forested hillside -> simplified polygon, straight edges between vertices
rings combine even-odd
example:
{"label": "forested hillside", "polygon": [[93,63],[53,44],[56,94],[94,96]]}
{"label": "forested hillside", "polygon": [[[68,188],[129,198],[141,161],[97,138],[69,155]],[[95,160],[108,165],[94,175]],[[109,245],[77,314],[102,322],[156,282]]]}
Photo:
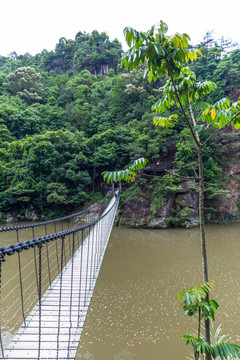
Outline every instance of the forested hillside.
{"label": "forested hillside", "polygon": [[[197,172],[197,153],[187,129],[180,125],[173,129],[156,128],[153,124],[151,107],[161,95],[161,90],[164,80],[151,84],[143,77],[144,67],[138,71],[127,72],[120,66],[122,51],[121,45],[118,40],[110,41],[107,34],[94,31],[90,34],[78,32],[74,40],[60,39],[54,51],[49,52],[45,50],[35,56],[11,54],[7,57],[0,56],[0,169],[0,216],[2,221],[32,219],[57,216],[70,213],[103,195],[104,186],[101,174],[104,170],[113,170],[123,168],[133,160],[142,156],[148,158],[149,164],[143,176],[132,186],[125,191],[122,201],[130,204],[125,210],[134,212],[134,204],[141,194],[145,194],[141,199],[143,215],[138,215],[149,222],[166,211],[165,224],[181,223],[197,215],[182,195],[190,196],[193,202],[197,187],[196,183],[183,183],[178,180],[160,180],[164,173],[163,169],[175,167],[180,175],[191,176]],[[225,41],[217,42],[208,34],[198,46],[204,54],[191,66],[201,80],[210,79],[216,82],[218,87],[209,100],[214,101],[226,96],[235,101],[240,96],[240,50]],[[229,176],[223,172],[228,163],[228,153],[224,144],[239,142],[238,134],[229,132],[221,135],[218,141],[212,141],[211,146],[207,147],[204,154],[205,177],[207,182],[206,197],[209,217],[218,217],[216,210],[217,203],[226,193]],[[131,214],[124,219],[131,219]]]}

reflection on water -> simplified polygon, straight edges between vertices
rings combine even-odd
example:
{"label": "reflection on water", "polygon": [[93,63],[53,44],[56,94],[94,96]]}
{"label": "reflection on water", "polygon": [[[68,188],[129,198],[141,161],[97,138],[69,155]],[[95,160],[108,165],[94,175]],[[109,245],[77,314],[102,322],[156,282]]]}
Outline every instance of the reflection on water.
{"label": "reflection on water", "polygon": [[[195,285],[199,286],[202,282],[201,251],[198,236],[198,229],[146,230],[114,228],[99,276],[79,347],[76,359],[105,360],[149,360],[162,359],[167,360],[186,359],[190,354],[179,335],[196,330],[196,324],[190,319],[184,318],[176,297],[180,291]],[[216,326],[222,323],[223,332],[230,335],[234,341],[240,341],[238,334],[240,319],[238,286],[240,278],[240,265],[239,261],[240,245],[239,237],[240,223],[229,225],[213,225],[207,226],[207,233],[210,280],[217,284],[212,295],[220,304],[216,321]]]}

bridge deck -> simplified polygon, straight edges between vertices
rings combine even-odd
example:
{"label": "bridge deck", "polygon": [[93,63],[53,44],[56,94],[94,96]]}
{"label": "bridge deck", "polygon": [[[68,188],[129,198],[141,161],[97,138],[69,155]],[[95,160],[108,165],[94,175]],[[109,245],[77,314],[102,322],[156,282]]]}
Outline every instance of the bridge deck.
{"label": "bridge deck", "polygon": [[[110,214],[111,227],[107,231],[103,242],[101,238],[101,251],[99,251],[99,241],[96,241],[99,234],[94,228],[85,240],[83,244],[76,252],[73,258],[67,264],[62,273],[62,288],[61,285],[61,277],[58,276],[44,295],[41,302],[41,334],[40,357],[39,354],[39,304],[36,305],[26,320],[26,327],[22,325],[4,352],[4,358],[9,359],[74,359],[76,354],[87,312],[101,265],[104,254],[111,231],[117,207],[117,205],[114,210],[114,215]],[[101,232],[103,235],[104,229],[110,225],[104,223],[109,220],[108,215],[101,220]],[[105,211],[105,214],[113,204],[114,198]],[[90,253],[95,255],[94,259],[89,257]],[[98,261],[94,260],[98,253],[99,257]],[[60,298],[60,287],[61,289],[61,301]]]}

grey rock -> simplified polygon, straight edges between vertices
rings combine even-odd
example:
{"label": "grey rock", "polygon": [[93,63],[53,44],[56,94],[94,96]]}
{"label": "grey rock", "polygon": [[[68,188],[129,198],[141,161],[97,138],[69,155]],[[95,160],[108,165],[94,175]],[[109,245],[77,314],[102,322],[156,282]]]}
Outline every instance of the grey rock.
{"label": "grey rock", "polygon": [[38,216],[34,210],[32,210],[26,209],[25,214],[25,219],[27,220],[31,220],[29,221],[33,220],[37,220],[38,218]]}
{"label": "grey rock", "polygon": [[8,223],[17,222],[18,221],[17,217],[16,217],[12,215],[8,215],[6,221]]}

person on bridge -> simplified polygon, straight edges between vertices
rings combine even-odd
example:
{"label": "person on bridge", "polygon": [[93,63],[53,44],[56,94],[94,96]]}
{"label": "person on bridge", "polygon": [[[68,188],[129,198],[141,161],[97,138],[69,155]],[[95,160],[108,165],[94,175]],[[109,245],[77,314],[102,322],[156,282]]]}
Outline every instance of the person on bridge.
{"label": "person on bridge", "polygon": [[114,194],[115,198],[117,198],[119,193],[119,188],[117,187]]}

